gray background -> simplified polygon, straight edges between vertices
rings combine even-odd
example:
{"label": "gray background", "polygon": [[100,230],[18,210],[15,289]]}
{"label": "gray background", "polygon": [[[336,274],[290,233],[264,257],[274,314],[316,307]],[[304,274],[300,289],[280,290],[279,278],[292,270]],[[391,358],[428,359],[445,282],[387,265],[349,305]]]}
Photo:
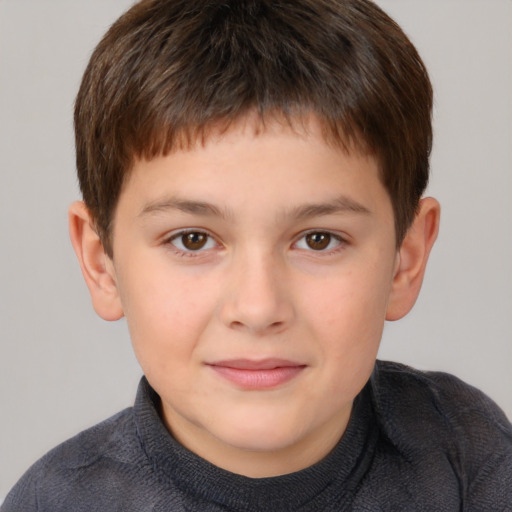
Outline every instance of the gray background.
{"label": "gray background", "polygon": [[[90,52],[110,23],[131,4],[130,0],[0,0],[0,500],[30,464],[60,441],[131,404],[140,372],[132,352],[124,321],[108,324],[95,316],[68,238],[66,212],[68,204],[78,196],[74,167],[71,106]],[[399,323],[387,324],[380,357],[405,362],[420,368],[448,370],[484,390],[512,417],[512,2],[508,0],[383,0],[378,3],[397,19],[416,44],[429,67],[436,91],[435,136],[430,193],[440,199],[443,209],[441,233],[433,253],[421,297],[412,313]]]}

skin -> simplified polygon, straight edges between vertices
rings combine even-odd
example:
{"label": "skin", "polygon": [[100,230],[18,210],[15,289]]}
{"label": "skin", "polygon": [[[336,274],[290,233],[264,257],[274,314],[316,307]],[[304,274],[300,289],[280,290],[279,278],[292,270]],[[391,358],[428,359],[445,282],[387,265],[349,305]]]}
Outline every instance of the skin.
{"label": "skin", "polygon": [[[417,298],[430,249],[437,235],[440,205],[433,199],[423,199],[418,214],[400,249],[396,249],[392,204],[379,178],[377,161],[371,156],[345,152],[325,143],[314,117],[299,132],[274,120],[259,132],[248,117],[222,133],[212,133],[205,144],[146,161],[137,161],[126,180],[113,219],[113,259],[106,256],[86,207],[78,201],[70,207],[70,233],[96,310],[101,317],[111,321],[126,316],[134,349],[147,379],[162,399],[162,419],[179,442],[208,461],[230,471],[252,477],[274,476],[300,470],[322,459],[344,434],[354,400],[373,370],[385,319],[395,320],[408,312]],[[242,360],[257,364],[276,359],[288,361],[295,369],[284,379],[263,372],[248,382],[225,378],[224,361]],[[192,232],[192,244],[182,234]]]}

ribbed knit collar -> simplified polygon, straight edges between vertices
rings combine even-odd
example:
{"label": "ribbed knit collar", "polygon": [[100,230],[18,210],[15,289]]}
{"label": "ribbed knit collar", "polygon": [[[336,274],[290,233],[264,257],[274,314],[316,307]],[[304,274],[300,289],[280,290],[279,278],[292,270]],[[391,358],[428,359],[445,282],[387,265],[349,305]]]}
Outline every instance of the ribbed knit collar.
{"label": "ribbed knit collar", "polygon": [[350,503],[353,491],[368,468],[373,456],[377,435],[371,410],[368,384],[355,400],[350,422],[343,437],[330,454],[315,465],[300,471],[283,476],[264,478],[251,478],[231,473],[215,466],[181,446],[168,431],[159,417],[159,397],[144,377],[140,382],[134,409],[135,420],[142,446],[159,478],[181,489],[187,496],[194,497],[201,503],[216,503],[219,508],[240,512],[269,511],[275,512],[332,510],[329,504],[336,503],[335,511]]}

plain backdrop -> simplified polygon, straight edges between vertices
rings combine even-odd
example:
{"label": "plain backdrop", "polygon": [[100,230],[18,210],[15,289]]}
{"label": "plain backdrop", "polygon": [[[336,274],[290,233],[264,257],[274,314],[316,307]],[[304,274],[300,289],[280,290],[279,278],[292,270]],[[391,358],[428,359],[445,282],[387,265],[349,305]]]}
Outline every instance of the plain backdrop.
{"label": "plain backdrop", "polygon": [[[132,403],[141,372],[135,360],[124,321],[110,324],[96,318],[67,236],[67,204],[79,197],[75,174],[71,106],[91,51],[109,25],[132,3],[128,0],[0,0],[0,500],[32,462],[58,443]],[[512,2],[508,0],[379,0],[379,4],[399,22],[417,46],[430,71],[435,89],[435,145],[432,157],[432,176],[429,194],[439,198],[443,208],[441,232],[432,256],[420,299],[407,319],[386,326],[380,357],[404,362],[423,369],[446,370],[483,389],[512,417]]]}

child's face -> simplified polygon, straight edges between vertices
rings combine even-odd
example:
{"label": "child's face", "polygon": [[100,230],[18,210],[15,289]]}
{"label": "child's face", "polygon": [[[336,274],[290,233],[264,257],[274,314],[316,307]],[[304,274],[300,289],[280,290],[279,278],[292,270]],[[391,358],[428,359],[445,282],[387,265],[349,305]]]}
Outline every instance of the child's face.
{"label": "child's face", "polygon": [[309,134],[296,133],[274,121],[257,136],[251,126],[239,124],[195,149],[136,163],[124,187],[114,218],[112,270],[138,359],[148,379],[161,398],[164,420],[179,441],[206,459],[232,471],[258,476],[290,472],[315,462],[327,453],[346,428],[353,400],[371,375],[380,340],[397,260],[392,205],[378,175],[377,163],[373,158],[344,153],[324,142],[314,121],[309,124]]}

